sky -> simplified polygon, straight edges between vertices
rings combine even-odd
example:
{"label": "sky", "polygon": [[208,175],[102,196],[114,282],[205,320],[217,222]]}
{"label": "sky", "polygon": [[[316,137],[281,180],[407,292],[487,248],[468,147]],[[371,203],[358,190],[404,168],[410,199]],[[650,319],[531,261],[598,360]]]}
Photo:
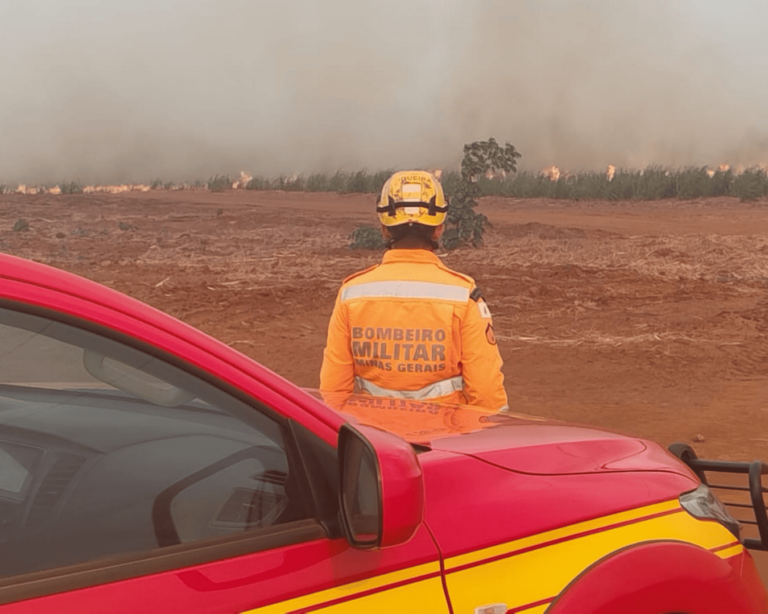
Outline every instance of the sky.
{"label": "sky", "polygon": [[763,0],[477,0],[292,0],[0,0],[0,183],[187,181],[243,170],[262,175],[406,168],[447,168],[459,166],[463,144],[492,137],[513,144],[522,154],[521,169],[534,170],[553,164],[573,170],[602,169],[609,164],[625,167],[768,163],[768,39],[761,31],[768,22],[768,4]]}

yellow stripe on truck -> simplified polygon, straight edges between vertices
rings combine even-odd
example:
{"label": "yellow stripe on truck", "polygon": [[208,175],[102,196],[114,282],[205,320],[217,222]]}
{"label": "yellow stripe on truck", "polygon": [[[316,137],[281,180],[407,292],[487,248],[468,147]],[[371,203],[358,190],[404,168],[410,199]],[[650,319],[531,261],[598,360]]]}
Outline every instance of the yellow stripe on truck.
{"label": "yellow stripe on truck", "polygon": [[[536,612],[536,608],[529,610],[523,608],[528,604],[537,604],[555,597],[586,568],[615,551],[634,544],[651,541],[670,541],[685,542],[710,550],[734,543],[735,537],[719,523],[699,521],[679,508],[676,502],[653,506],[627,514],[614,515],[600,519],[605,529],[601,530],[597,522],[582,523],[560,530],[506,544],[506,556],[502,549],[494,548],[495,559],[487,556],[488,549],[483,551],[484,556],[469,556],[455,557],[446,563],[448,592],[455,612],[471,612],[478,603],[505,603],[511,611]],[[737,554],[738,545],[718,553],[725,558]]]}
{"label": "yellow stripe on truck", "polygon": [[[711,551],[724,560],[741,553],[744,549],[726,528],[715,522],[697,520],[681,509],[677,499],[602,517],[450,558],[445,561],[446,581],[454,612],[473,612],[480,604],[503,603],[516,614],[543,614],[557,595],[586,568],[615,551],[635,544],[652,541],[672,541],[689,543]],[[439,562],[434,562],[344,585],[253,610],[245,614],[284,614],[294,612],[321,612],[337,614],[356,614],[362,611],[371,614],[388,614],[399,611],[447,612]]]}
{"label": "yellow stripe on truck", "polygon": [[723,559],[727,559],[738,555],[743,553],[745,549],[743,545],[738,544],[731,547],[722,550],[718,550],[715,554],[719,557]]}
{"label": "yellow stripe on truck", "polygon": [[307,610],[337,614],[356,614],[363,611],[369,614],[391,614],[395,612],[409,612],[411,607],[417,606],[425,612],[448,613],[445,595],[440,574],[440,562],[434,562],[378,576],[314,593],[249,611],[244,614],[288,614],[292,612]]}
{"label": "yellow stripe on truck", "polygon": [[548,542],[571,537],[584,532],[599,530],[612,525],[634,521],[656,514],[668,512],[680,509],[680,503],[676,499],[670,501],[630,510],[563,527],[524,538],[447,559],[445,565],[447,571],[483,560],[502,555],[506,555],[514,551],[539,546]]}

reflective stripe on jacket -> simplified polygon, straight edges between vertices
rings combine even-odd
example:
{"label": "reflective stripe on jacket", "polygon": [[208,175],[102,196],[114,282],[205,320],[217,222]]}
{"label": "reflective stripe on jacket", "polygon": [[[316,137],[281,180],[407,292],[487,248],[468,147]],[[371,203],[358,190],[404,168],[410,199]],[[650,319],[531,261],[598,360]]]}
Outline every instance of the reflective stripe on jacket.
{"label": "reflective stripe on jacket", "polygon": [[463,390],[463,377],[459,376],[439,381],[417,390],[397,390],[382,388],[371,382],[360,377],[355,377],[355,382],[362,392],[377,396],[399,398],[413,400],[429,400],[450,395],[455,392]]}
{"label": "reflective stripe on jacket", "polygon": [[330,324],[321,373],[320,389],[325,392],[351,393],[356,389],[373,395],[472,404],[496,410],[507,408],[507,399],[503,384],[502,363],[494,338],[490,313],[483,299],[475,300],[470,296],[475,287],[471,278],[448,269],[433,252],[421,249],[397,249],[386,252],[381,264],[347,278],[340,289]]}

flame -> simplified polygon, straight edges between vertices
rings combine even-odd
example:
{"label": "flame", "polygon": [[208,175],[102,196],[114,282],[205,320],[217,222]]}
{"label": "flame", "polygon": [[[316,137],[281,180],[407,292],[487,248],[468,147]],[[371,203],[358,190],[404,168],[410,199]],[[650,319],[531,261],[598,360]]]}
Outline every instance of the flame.
{"label": "flame", "polygon": [[129,186],[125,184],[119,185],[93,186],[93,191],[96,192],[101,193],[118,194],[129,191]]}
{"label": "flame", "polygon": [[606,169],[606,177],[609,182],[612,181],[615,175],[616,169],[614,165],[610,164],[609,164]]}
{"label": "flame", "polygon": [[561,175],[560,169],[556,166],[552,165],[553,166],[543,168],[540,172],[540,176],[546,177],[552,181],[558,181]]}
{"label": "flame", "polygon": [[247,188],[248,184],[252,181],[253,177],[251,174],[241,170],[240,173],[240,178],[232,183],[232,189],[243,189]]}

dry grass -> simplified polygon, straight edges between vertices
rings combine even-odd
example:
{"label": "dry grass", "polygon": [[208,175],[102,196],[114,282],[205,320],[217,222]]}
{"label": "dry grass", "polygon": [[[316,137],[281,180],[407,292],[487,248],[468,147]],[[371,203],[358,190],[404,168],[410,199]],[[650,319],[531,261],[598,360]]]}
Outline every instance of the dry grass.
{"label": "dry grass", "polygon": [[[764,334],[754,320],[739,320],[726,327],[703,307],[714,292],[721,296],[748,296],[757,301],[768,286],[768,236],[691,235],[635,236],[537,226],[534,231],[522,225],[498,225],[487,232],[485,247],[439,253],[447,266],[476,276],[489,297],[498,338],[512,351],[534,346],[558,348],[639,348],[670,356],[683,349],[687,352],[726,352],[743,342],[732,337],[734,330],[749,342]],[[249,228],[211,211],[211,225],[199,224],[201,216],[198,212],[144,217],[106,208],[97,220],[74,211],[64,220],[30,216],[31,231],[0,236],[0,250],[58,266],[91,272],[105,284],[104,275],[120,280],[119,268],[132,278],[141,270],[144,298],[151,300],[156,289],[166,297],[179,297],[178,314],[191,318],[198,310],[209,311],[216,306],[189,301],[198,287],[216,289],[218,300],[249,292],[266,293],[301,290],[318,294],[317,304],[329,307],[343,277],[380,261],[381,252],[349,251],[349,233],[328,222],[270,219],[268,224]],[[682,323],[675,321],[677,306],[695,302],[699,310]],[[632,310],[633,325],[624,325],[626,310]],[[239,336],[232,344],[256,344]],[[131,231],[119,230],[121,220]],[[694,321],[700,313],[708,322]],[[687,286],[695,287],[695,296],[690,295]],[[643,327],[634,326],[638,318],[644,322]]]}
{"label": "dry grass", "polygon": [[[350,272],[377,262],[381,256],[377,253],[363,254],[346,250],[347,236],[327,227],[311,233],[291,231],[285,227],[266,227],[253,231],[231,231],[212,240],[204,236],[190,237],[174,245],[174,240],[166,241],[167,247],[150,246],[137,260],[137,264],[172,264],[181,269],[192,270],[205,268],[220,275],[219,284],[234,290],[267,289],[296,284],[306,280],[326,282],[328,286],[337,287],[341,278]],[[208,241],[202,246],[201,241]]]}
{"label": "dry grass", "polygon": [[583,269],[610,271],[622,270],[644,276],[669,280],[740,281],[768,282],[768,237],[758,236],[633,236],[605,235],[566,239],[544,239],[534,236],[526,236],[510,240],[497,232],[489,232],[484,250],[463,250],[448,255],[444,260],[460,268],[462,263],[492,263],[498,267],[517,270],[533,267],[579,267]]}
{"label": "dry grass", "polygon": [[624,345],[678,343],[683,342],[708,345],[709,344],[721,346],[739,346],[745,344],[737,341],[725,341],[718,339],[697,338],[677,333],[648,333],[626,336],[609,335],[596,331],[587,331],[580,333],[573,331],[573,337],[567,338],[556,338],[536,336],[516,335],[496,335],[497,339],[516,342],[565,347],[565,346],[598,345],[617,347]]}
{"label": "dry grass", "polygon": [[[103,227],[88,227],[81,239],[75,233],[88,223],[73,216],[67,229],[60,222],[39,218],[29,218],[33,234],[43,240],[27,247],[18,245],[11,252],[27,258],[64,265],[92,256],[98,264],[111,250],[98,244],[120,242],[132,245],[132,254],[116,259],[120,265],[164,264],[191,271],[207,269],[219,275],[221,284],[235,289],[294,284],[305,279],[320,280],[336,286],[345,275],[380,261],[381,253],[348,251],[348,234],[329,224],[318,227],[275,225],[253,229],[219,228],[216,233],[176,231],[179,216],[159,219],[152,226],[138,219],[129,221],[143,227],[139,233],[115,231],[119,213],[102,218]],[[502,281],[510,275],[521,276],[534,269],[561,267],[565,270],[583,269],[598,275],[620,271],[665,281],[694,280],[717,282],[740,282],[743,287],[768,284],[768,237],[711,235],[626,236],[601,233],[545,239],[534,234],[516,236],[515,226],[489,230],[483,249],[463,249],[441,254],[445,264],[459,270],[487,270],[491,264],[493,269],[483,277],[487,282]],[[65,241],[53,239],[57,233],[89,242],[67,247]],[[614,290],[619,294],[625,290],[619,287]]]}
{"label": "dry grass", "polygon": [[[768,236],[651,236],[591,235],[563,238],[544,238],[534,235],[509,237],[504,228],[488,232],[483,249],[463,249],[441,254],[442,261],[459,271],[471,268],[483,270],[491,263],[494,271],[484,276],[485,282],[507,278],[506,270],[517,276],[542,267],[577,268],[597,273],[620,271],[667,281],[696,280],[715,282],[757,282],[762,285],[768,282]],[[123,240],[131,240],[137,251],[134,257],[120,259],[120,264],[135,266],[145,264],[172,264],[182,270],[196,271],[205,268],[220,275],[222,284],[237,289],[292,284],[311,278],[337,285],[345,275],[380,261],[381,253],[347,250],[348,236],[331,226],[315,228],[289,228],[283,225],[249,230],[226,229],[215,234],[143,230],[136,238],[125,233],[90,231],[88,242]],[[41,261],[63,264],[84,257],[81,251],[42,250],[38,247],[13,250],[19,255]],[[33,228],[43,234],[53,235],[60,225],[40,218],[30,222]]]}

